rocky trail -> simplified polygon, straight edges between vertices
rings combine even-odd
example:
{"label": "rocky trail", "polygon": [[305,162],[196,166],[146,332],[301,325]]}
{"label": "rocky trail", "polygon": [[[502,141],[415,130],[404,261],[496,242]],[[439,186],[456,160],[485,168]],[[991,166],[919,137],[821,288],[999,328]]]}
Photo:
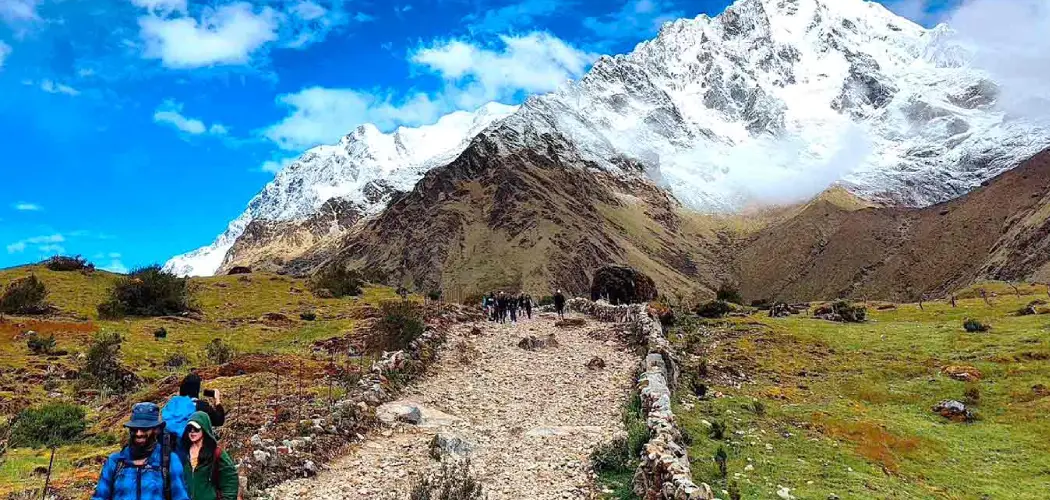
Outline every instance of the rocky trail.
{"label": "rocky trail", "polygon": [[[553,315],[540,315],[529,321],[506,325],[483,323],[458,326],[451,334],[440,359],[426,377],[406,390],[401,400],[380,407],[379,417],[386,423],[350,453],[313,478],[288,482],[272,490],[276,498],[352,499],[405,498],[414,480],[441,468],[439,459],[432,458],[432,442],[440,441],[446,450],[436,456],[467,456],[489,499],[533,499],[594,498],[595,488],[587,457],[595,446],[622,431],[621,410],[632,384],[631,377],[638,358],[616,341],[610,325],[587,320],[582,326],[556,326]],[[518,343],[529,335],[545,342],[552,333],[558,344],[524,349]],[[604,367],[587,366],[596,357],[604,361]]]}

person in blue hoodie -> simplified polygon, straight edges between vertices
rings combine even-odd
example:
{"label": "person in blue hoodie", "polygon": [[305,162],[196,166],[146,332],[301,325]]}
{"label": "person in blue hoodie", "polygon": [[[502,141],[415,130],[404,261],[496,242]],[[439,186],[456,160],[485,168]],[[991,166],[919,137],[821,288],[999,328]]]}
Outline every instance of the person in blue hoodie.
{"label": "person in blue hoodie", "polygon": [[184,482],[183,467],[178,455],[163,444],[165,436],[159,408],[155,403],[144,402],[133,405],[131,418],[124,426],[129,429],[129,443],[122,450],[109,456],[102,470],[98,483],[91,500],[190,500]]}

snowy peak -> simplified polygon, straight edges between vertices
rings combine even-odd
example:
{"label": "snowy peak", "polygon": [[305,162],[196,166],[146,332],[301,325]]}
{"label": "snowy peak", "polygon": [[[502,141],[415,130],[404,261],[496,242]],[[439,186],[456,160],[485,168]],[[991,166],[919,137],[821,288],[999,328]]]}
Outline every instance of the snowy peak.
{"label": "snowy peak", "polygon": [[381,211],[395,191],[409,191],[427,170],[449,162],[466,148],[470,139],[495,122],[513,113],[518,108],[491,102],[473,112],[459,111],[443,116],[435,124],[412,128],[401,127],[391,133],[383,133],[373,124],[363,124],[342,138],[337,144],[318,146],[310,149],[281,171],[250,201],[246,210],[211,245],[173,258],[166,263],[165,268],[181,275],[211,275],[222,265],[236,240],[252,220],[289,221],[304,219],[315,213],[328,201],[334,199],[345,200],[366,216]]}

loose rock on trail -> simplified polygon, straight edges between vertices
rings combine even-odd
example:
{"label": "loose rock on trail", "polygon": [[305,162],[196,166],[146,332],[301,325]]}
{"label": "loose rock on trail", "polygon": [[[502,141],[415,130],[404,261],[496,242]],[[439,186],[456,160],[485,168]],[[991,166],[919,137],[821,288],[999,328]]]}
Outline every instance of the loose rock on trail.
{"label": "loose rock on trail", "polygon": [[[569,329],[555,328],[554,317],[541,316],[512,325],[484,323],[459,326],[446,344],[441,359],[427,376],[406,390],[401,400],[382,406],[378,415],[387,425],[373,432],[366,440],[315,478],[287,482],[273,489],[275,498],[351,499],[405,498],[415,479],[441,468],[437,458],[446,455],[470,458],[472,471],[481,482],[489,499],[526,499],[593,498],[595,488],[588,458],[592,448],[623,430],[621,412],[632,384],[631,376],[638,359],[614,340],[608,324],[590,323],[585,328]],[[534,351],[521,350],[517,344],[525,336],[545,337],[555,334],[558,346]],[[478,352],[468,365],[452,351],[460,340],[473,343]],[[601,370],[589,369],[586,364],[596,356],[606,363]],[[473,327],[480,327],[481,335],[470,335]]]}

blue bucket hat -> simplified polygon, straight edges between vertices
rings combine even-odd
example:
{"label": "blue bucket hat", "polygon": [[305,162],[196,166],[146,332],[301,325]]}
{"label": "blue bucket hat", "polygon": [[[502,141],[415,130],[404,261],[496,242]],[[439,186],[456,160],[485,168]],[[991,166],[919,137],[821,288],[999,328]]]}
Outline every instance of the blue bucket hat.
{"label": "blue bucket hat", "polygon": [[160,416],[160,409],[156,404],[149,402],[138,403],[133,406],[131,418],[124,426],[128,428],[150,429],[155,428],[161,425]]}

